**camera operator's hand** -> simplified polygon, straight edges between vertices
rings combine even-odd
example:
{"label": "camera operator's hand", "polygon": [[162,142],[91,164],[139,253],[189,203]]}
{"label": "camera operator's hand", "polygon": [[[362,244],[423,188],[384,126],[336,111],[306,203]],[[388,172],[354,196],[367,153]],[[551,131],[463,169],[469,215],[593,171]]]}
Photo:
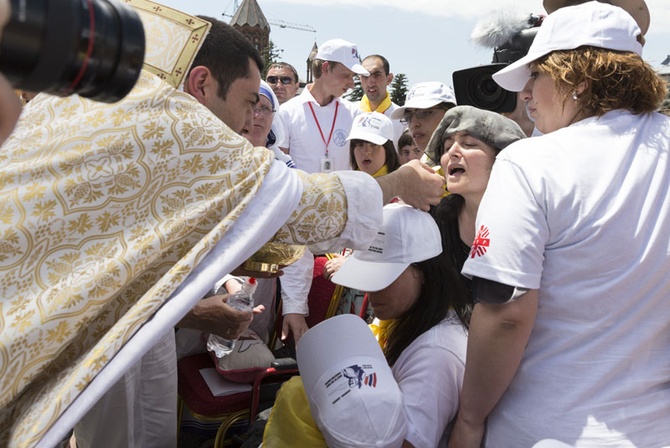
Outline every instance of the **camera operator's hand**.
{"label": "camera operator's hand", "polygon": [[[22,104],[19,97],[4,76],[0,75],[0,144],[4,143],[6,139],[12,132],[21,113]],[[3,2],[0,0],[0,4]]]}

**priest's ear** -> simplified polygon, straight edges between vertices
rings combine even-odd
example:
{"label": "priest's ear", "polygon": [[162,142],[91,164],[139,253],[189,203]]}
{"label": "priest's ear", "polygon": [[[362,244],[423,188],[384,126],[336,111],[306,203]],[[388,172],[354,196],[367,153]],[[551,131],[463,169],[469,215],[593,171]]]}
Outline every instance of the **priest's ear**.
{"label": "priest's ear", "polygon": [[184,91],[192,95],[202,104],[207,104],[208,95],[216,94],[218,85],[209,68],[202,66],[197,66],[192,68],[184,82]]}

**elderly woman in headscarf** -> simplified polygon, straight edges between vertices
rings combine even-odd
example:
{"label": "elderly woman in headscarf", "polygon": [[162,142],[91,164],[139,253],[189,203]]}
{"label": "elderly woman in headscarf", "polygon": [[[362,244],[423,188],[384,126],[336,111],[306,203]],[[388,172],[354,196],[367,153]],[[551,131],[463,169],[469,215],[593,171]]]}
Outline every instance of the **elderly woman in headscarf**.
{"label": "elderly woman in headscarf", "polygon": [[289,155],[282,152],[276,144],[279,139],[277,133],[281,128],[272,125],[279,105],[278,100],[274,92],[271,88],[265,81],[261,81],[259,92],[259,100],[254,109],[253,118],[253,126],[250,132],[242,134],[255,146],[260,146],[269,148],[274,152],[277,159],[284,162],[290,167],[295,167],[295,164]]}
{"label": "elderly woman in headscarf", "polygon": [[625,10],[607,3],[590,2],[557,10],[546,18],[526,56],[492,76],[506,90],[525,92],[531,117],[544,135],[515,143],[498,156],[477,217],[477,236],[463,273],[472,276],[475,304],[471,320],[466,369],[459,414],[451,438],[450,447],[518,446],[666,447],[670,435],[670,397],[670,141],[670,119],[656,112],[666,94],[665,83],[642,58],[641,29]]}

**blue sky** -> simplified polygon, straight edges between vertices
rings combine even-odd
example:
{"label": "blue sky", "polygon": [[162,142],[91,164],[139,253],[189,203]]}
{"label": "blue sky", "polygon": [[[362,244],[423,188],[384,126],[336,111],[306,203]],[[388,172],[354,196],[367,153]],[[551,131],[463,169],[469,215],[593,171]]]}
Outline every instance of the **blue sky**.
{"label": "blue sky", "polygon": [[[543,14],[542,0],[257,0],[268,20],[307,24],[316,29],[316,33],[272,26],[270,38],[282,52],[280,59],[295,65],[303,80],[306,72],[306,60],[313,45],[332,38],[342,38],[357,43],[361,56],[376,53],[381,54],[389,59],[392,73],[405,73],[410,84],[427,81],[441,81],[452,86],[452,71],[490,63],[493,50],[477,46],[470,41],[470,35],[476,23],[501,11]],[[658,67],[670,52],[670,0],[646,0],[652,17],[643,56],[653,67]],[[229,22],[231,17],[222,17],[222,13],[234,14],[234,0],[159,0],[160,3],[194,15],[205,14]]]}

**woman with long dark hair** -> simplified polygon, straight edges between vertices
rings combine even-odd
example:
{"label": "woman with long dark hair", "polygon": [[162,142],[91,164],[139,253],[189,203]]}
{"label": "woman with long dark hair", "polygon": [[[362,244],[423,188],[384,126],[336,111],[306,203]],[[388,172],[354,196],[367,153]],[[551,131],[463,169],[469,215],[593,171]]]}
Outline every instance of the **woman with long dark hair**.
{"label": "woman with long dark hair", "polygon": [[[389,204],[384,209],[384,223],[372,245],[366,250],[359,250],[346,260],[332,280],[336,283],[368,292],[371,306],[377,319],[370,326],[380,345],[403,397],[402,421],[406,422],[405,447],[446,447],[449,425],[456,415],[462,378],[465,366],[464,352],[467,338],[466,324],[469,307],[463,286],[454,270],[444,270],[439,231],[430,215],[403,204]],[[336,446],[365,446],[376,435],[357,430],[359,422],[355,414],[318,426],[304,409],[307,399],[300,379],[293,379],[282,386],[265,431],[264,446],[308,446],[315,447]],[[360,437],[352,445],[330,444],[337,431]],[[389,415],[389,423],[395,419]]]}
{"label": "woman with long dark hair", "polygon": [[[447,112],[433,135],[426,151],[427,156],[436,163],[440,164],[446,180],[447,189],[451,193],[432,211],[442,236],[443,256],[449,260],[445,269],[455,269],[459,274],[468,256],[475,238],[475,220],[481,200],[487,188],[489,177],[497,155],[510,144],[525,137],[523,131],[515,122],[496,113],[469,106],[456,106]],[[470,280],[461,274],[461,280],[470,289]]]}

